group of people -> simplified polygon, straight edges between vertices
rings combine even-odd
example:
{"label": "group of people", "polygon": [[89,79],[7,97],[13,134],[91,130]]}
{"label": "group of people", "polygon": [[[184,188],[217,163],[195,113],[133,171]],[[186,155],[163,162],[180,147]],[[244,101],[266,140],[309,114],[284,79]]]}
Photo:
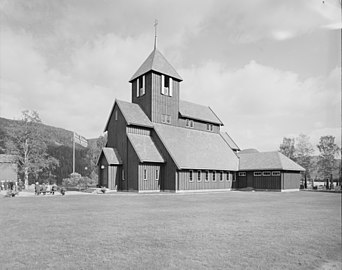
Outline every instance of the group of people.
{"label": "group of people", "polygon": [[[57,190],[57,186],[56,184],[50,185],[48,185],[44,183],[41,185],[37,182],[36,181],[35,188],[35,194],[38,195],[42,194],[45,195],[48,193],[52,194],[53,195]],[[64,195],[63,193],[62,195]],[[62,194],[62,191],[61,192]]]}

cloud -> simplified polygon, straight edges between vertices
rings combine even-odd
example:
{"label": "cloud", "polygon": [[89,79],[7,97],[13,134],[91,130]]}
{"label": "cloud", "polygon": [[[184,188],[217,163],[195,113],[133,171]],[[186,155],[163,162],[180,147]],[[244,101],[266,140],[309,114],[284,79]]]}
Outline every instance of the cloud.
{"label": "cloud", "polygon": [[[293,72],[285,71],[262,65],[252,60],[242,68],[234,70],[226,69],[224,65],[216,62],[212,62],[188,69],[180,70],[184,81],[181,86],[181,98],[198,103],[203,103],[203,101],[213,109],[225,124],[224,128],[229,132],[241,148],[256,147],[262,150],[275,150],[281,142],[282,137],[300,133],[315,134],[315,140],[320,132],[332,131],[332,135],[340,138],[340,120],[341,110],[340,105],[341,95],[340,91],[341,87],[341,68],[337,67],[327,76],[313,77],[302,79]],[[329,135],[323,133],[319,136]]]}

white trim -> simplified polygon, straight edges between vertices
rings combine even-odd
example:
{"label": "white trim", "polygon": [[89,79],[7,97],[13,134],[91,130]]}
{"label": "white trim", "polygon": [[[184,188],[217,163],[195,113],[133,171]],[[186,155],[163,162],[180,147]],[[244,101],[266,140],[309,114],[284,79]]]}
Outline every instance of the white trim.
{"label": "white trim", "polygon": [[[201,182],[202,180],[202,174],[200,170],[198,170],[197,173],[197,182]],[[199,179],[198,177],[199,175]]]}
{"label": "white trim", "polygon": [[169,77],[169,96],[172,96],[173,94],[173,81],[171,77]]}
{"label": "white trim", "polygon": [[146,181],[147,181],[147,169],[144,169],[143,174],[143,180]]}
{"label": "white trim", "polygon": [[209,171],[205,171],[205,179],[204,177],[205,182],[209,182],[210,180],[210,176]]}
{"label": "white trim", "polygon": [[[254,171],[253,176],[262,176],[262,172],[255,172]],[[255,175],[258,174],[260,175]]]}
{"label": "white trim", "polygon": [[292,192],[301,191],[299,189],[282,189],[281,192]]}
{"label": "white trim", "polygon": [[216,175],[216,171],[213,171],[212,176],[212,181],[215,182],[217,181]]}
{"label": "white trim", "polygon": [[227,189],[206,189],[190,190],[177,190],[176,193],[193,193],[208,192],[213,192],[226,191],[230,191],[233,189],[229,188]]}
{"label": "white trim", "polygon": [[160,190],[139,190],[136,192],[141,193],[159,193],[163,190],[158,189]]}
{"label": "white trim", "polygon": [[271,171],[263,171],[262,174],[262,176],[271,176],[271,174],[272,176]]}
{"label": "white trim", "polygon": [[155,180],[158,181],[159,179],[159,170],[158,168],[155,172]]}
{"label": "white trim", "polygon": [[162,79],[161,86],[161,94],[165,95],[164,84],[165,86],[165,79],[164,75],[161,75],[161,81]]}
{"label": "white trim", "polygon": [[139,76],[136,80],[136,97],[139,97]]}
{"label": "white trim", "polygon": [[246,172],[240,172],[239,171],[238,176],[246,176]]}
{"label": "white trim", "polygon": [[280,176],[280,171],[272,171],[272,176]]}
{"label": "white trim", "polygon": [[189,173],[189,182],[194,182],[194,176],[193,178],[194,174],[193,176],[193,170],[190,170]]}

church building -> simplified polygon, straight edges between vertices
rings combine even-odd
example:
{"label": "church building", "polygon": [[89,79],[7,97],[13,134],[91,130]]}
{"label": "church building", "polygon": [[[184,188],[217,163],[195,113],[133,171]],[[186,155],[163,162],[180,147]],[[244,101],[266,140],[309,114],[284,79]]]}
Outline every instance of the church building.
{"label": "church building", "polygon": [[[235,182],[239,179],[244,180],[242,176],[239,178],[240,161],[239,148],[229,135],[221,130],[223,123],[211,108],[180,99],[180,87],[182,78],[156,47],[130,79],[132,100],[131,102],[115,100],[104,130],[107,134],[107,145],[103,148],[98,160],[99,172],[99,185],[104,186],[112,190],[123,191],[153,192],[166,191],[177,192],[181,191],[228,190],[232,188],[246,187]],[[290,169],[296,176],[289,188],[299,189],[299,173],[303,168],[285,157],[289,163],[293,165]],[[281,191],[283,186],[274,186]],[[282,169],[277,168],[277,172]]]}

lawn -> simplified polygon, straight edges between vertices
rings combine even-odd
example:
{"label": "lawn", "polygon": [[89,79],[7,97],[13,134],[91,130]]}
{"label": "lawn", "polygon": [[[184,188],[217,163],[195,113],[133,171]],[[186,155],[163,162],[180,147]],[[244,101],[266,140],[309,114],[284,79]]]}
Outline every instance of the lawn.
{"label": "lawn", "polygon": [[0,198],[1,233],[0,238],[0,269],[6,269],[340,269],[342,257],[341,252],[341,194],[304,192],[281,193],[273,192],[222,192],[202,194],[145,194],[119,193],[112,195],[80,195]]}

